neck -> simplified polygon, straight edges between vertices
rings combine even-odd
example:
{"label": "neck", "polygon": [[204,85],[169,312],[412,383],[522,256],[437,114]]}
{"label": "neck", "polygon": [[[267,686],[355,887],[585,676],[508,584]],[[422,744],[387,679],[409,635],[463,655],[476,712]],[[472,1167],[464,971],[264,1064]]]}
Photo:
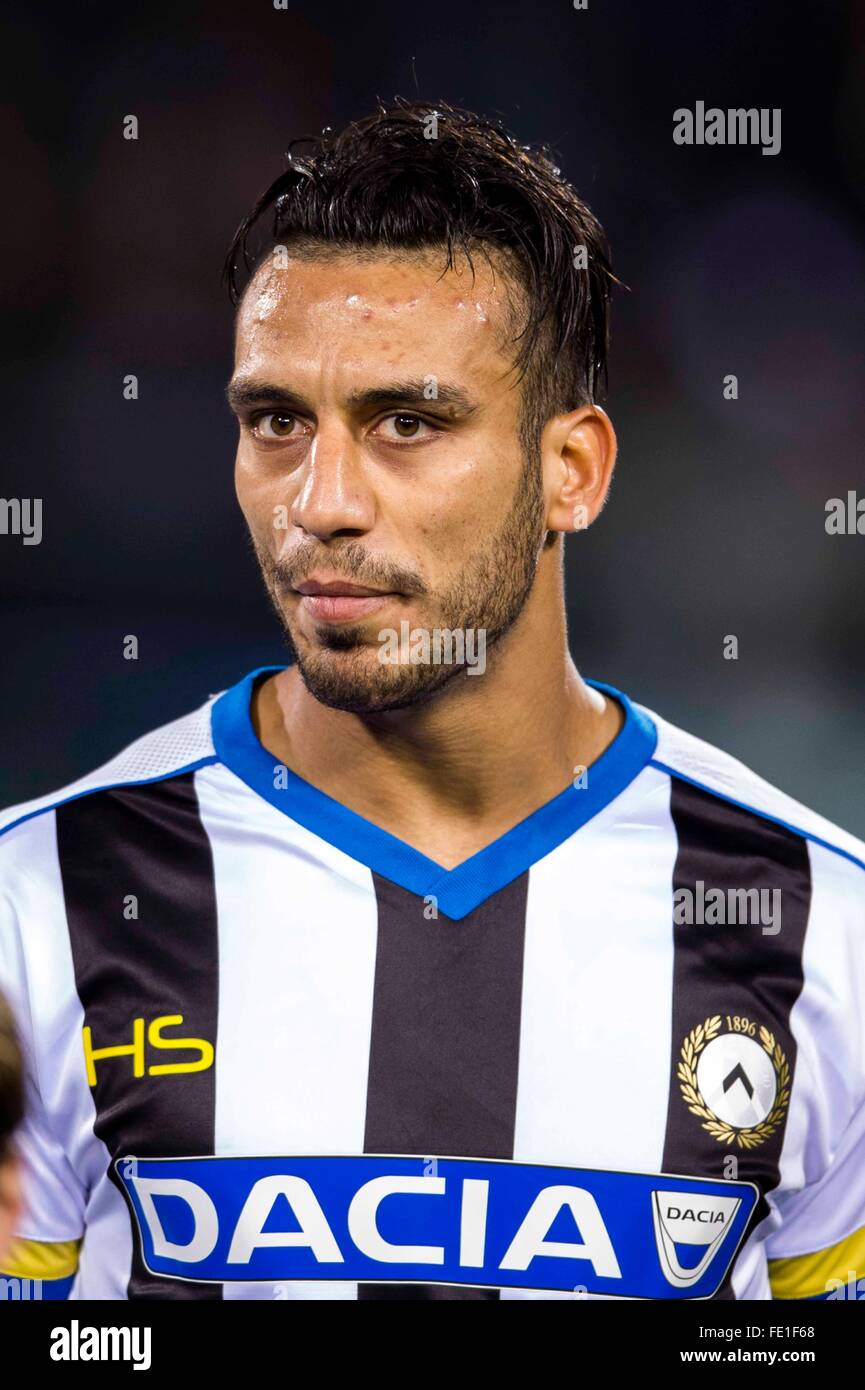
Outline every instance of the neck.
{"label": "neck", "polygon": [[449,868],[498,837],[572,783],[575,766],[593,763],[614,738],[622,722],[619,707],[583,682],[568,653],[562,594],[545,593],[553,576],[540,574],[517,623],[488,654],[487,669],[481,677],[456,676],[436,697],[413,707],[370,717],[328,709],[308,693],[295,666],[260,686],[252,709],[258,738],[268,750],[306,781]]}

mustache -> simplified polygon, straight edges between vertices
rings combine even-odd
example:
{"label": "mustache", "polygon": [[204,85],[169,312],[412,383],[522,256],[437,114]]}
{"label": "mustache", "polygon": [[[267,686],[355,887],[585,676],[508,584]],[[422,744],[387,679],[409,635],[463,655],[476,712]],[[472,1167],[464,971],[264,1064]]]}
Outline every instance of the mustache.
{"label": "mustache", "polygon": [[370,554],[357,542],[347,541],[334,548],[323,548],[314,542],[303,543],[289,556],[276,560],[260,553],[259,558],[271,582],[279,589],[293,589],[317,571],[324,571],[330,576],[344,579],[362,586],[410,596],[425,593],[425,585],[417,572]]}

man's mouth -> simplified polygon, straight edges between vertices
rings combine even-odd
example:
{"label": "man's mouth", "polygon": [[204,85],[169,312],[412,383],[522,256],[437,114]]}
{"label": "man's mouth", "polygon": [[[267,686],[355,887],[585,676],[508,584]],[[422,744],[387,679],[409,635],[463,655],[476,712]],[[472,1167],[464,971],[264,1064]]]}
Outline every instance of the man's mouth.
{"label": "man's mouth", "polygon": [[342,579],[318,580],[309,579],[295,585],[295,592],[300,596],[301,606],[318,622],[344,622],[365,617],[377,611],[398,595],[391,591],[384,591],[353,583]]}

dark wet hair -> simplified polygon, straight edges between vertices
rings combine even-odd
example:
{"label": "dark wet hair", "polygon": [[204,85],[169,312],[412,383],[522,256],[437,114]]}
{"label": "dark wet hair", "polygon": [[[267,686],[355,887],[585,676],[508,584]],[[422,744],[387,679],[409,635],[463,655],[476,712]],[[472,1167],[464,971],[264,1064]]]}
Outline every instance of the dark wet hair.
{"label": "dark wet hair", "polygon": [[[225,266],[225,280],[234,304],[239,301],[247,278],[276,245],[292,246],[298,254],[335,250],[404,251],[443,250],[447,268],[456,254],[498,256],[522,293],[512,309],[514,364],[523,383],[522,428],[525,442],[535,444],[548,417],[603,398],[606,389],[610,291],[613,281],[606,236],[597,218],[561,174],[548,151],[525,147],[498,125],[443,102],[435,105],[398,98],[393,105],[311,142],[294,140],[289,147],[287,168],[263,193],[236,232]],[[306,142],[312,147],[301,155],[294,148]]]}

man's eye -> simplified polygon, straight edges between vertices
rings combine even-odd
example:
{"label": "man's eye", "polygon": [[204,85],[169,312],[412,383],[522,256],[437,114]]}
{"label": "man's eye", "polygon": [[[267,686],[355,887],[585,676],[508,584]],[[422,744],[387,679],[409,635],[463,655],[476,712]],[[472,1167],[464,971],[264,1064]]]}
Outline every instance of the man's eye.
{"label": "man's eye", "polygon": [[252,423],[253,432],[262,439],[284,439],[290,437],[297,422],[296,416],[286,412],[268,412],[255,418]]}
{"label": "man's eye", "polygon": [[423,436],[422,431],[429,431],[432,435],[437,432],[434,427],[419,417],[409,413],[400,413],[386,417],[377,428],[384,428],[385,438],[390,441],[396,439],[415,439]]}

